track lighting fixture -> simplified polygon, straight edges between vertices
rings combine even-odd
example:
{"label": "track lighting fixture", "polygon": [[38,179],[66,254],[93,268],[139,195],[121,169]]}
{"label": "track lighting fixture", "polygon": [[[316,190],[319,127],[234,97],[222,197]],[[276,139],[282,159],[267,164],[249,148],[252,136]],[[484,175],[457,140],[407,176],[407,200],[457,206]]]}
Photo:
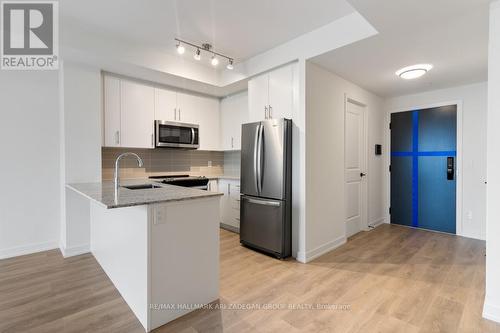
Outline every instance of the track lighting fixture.
{"label": "track lighting fixture", "polygon": [[225,55],[216,52],[212,50],[212,45],[208,43],[205,43],[201,45],[194,44],[186,41],[175,38],[176,43],[177,52],[181,55],[185,53],[185,45],[191,46],[196,49],[196,50],[193,56],[196,61],[201,60],[201,51],[206,52],[212,54],[211,61],[211,65],[215,67],[219,65],[219,57],[224,58],[228,60],[228,64],[226,66],[227,69],[230,70],[234,69],[234,59]]}

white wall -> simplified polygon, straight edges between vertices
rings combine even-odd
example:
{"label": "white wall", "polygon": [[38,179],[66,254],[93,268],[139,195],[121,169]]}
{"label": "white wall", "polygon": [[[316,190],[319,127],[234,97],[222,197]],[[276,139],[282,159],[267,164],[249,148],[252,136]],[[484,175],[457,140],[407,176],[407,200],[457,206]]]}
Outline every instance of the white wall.
{"label": "white wall", "polygon": [[61,94],[63,109],[61,109],[63,146],[62,167],[62,186],[61,190],[63,194],[60,248],[65,256],[73,255],[88,252],[90,240],[90,206],[88,200],[70,190],[66,190],[64,185],[68,183],[95,182],[101,182],[101,153],[102,115],[101,111],[102,99],[102,82],[100,70],[75,63],[65,62],[62,67],[60,78],[63,89]]}
{"label": "white wall", "polygon": [[485,239],[486,233],[486,204],[486,187],[484,183],[486,179],[486,133],[485,129],[487,124],[487,82],[475,84],[398,97],[386,100],[385,108],[387,112],[405,110],[445,102],[462,101],[462,118],[463,129],[462,174],[463,178],[462,191],[462,235],[467,237]]}
{"label": "white wall", "polygon": [[58,244],[59,234],[60,181],[59,176],[59,128],[58,97],[58,71],[36,71],[32,72],[12,71],[0,71],[0,152],[2,156],[0,167],[0,259],[7,257],[56,248]]}
{"label": "white wall", "polygon": [[500,151],[499,147],[500,139],[500,133],[499,129],[500,121],[500,14],[500,0],[491,4],[490,16],[489,69],[488,93],[487,154],[487,175],[488,179],[487,192],[487,216],[486,263],[486,292],[483,315],[486,318],[500,322],[500,243],[499,239],[500,235],[500,176],[499,172],[500,168]]}
{"label": "white wall", "polygon": [[380,98],[312,63],[307,63],[306,70],[306,205],[306,228],[305,233],[306,251],[305,256],[308,261],[342,244],[346,239],[345,221],[344,178],[344,129],[345,95],[367,105],[368,120],[368,224],[379,224],[385,217],[383,210],[384,204],[384,185],[380,178],[380,172],[383,168],[384,160],[381,156],[375,156],[370,148],[376,143],[382,143],[384,115]]}

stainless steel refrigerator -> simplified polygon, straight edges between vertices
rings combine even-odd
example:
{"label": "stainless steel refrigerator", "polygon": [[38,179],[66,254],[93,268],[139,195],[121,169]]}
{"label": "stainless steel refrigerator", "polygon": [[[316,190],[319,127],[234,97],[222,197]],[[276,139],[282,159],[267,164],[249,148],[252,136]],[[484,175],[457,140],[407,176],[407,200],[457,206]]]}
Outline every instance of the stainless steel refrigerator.
{"label": "stainless steel refrigerator", "polygon": [[244,245],[267,253],[280,258],[285,258],[291,255],[291,183],[292,177],[291,173],[292,149],[292,121],[288,119],[275,119],[242,125],[241,162],[241,190],[240,213],[240,242]]}

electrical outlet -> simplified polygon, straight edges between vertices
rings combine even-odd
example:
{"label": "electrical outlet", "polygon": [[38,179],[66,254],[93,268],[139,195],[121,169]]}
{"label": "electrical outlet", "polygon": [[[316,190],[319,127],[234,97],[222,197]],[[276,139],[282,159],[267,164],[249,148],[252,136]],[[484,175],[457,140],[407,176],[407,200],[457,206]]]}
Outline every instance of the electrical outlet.
{"label": "electrical outlet", "polygon": [[212,161],[209,160],[208,163],[208,167],[212,167]]}

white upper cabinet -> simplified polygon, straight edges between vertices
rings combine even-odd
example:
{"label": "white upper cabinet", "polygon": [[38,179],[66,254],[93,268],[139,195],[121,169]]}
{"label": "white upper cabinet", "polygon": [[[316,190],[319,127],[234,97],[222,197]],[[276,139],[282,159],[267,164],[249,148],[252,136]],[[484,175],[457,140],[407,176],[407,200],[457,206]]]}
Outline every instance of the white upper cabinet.
{"label": "white upper cabinet", "polygon": [[255,122],[260,121],[267,118],[267,113],[269,102],[269,74],[265,74],[256,77],[252,79],[248,82],[248,100],[249,118],[249,122]]}
{"label": "white upper cabinet", "polygon": [[159,120],[188,123],[199,125],[200,137],[200,150],[220,150],[220,104],[218,99],[182,93],[154,87],[131,81],[120,79],[112,76],[104,75],[104,146],[109,147],[144,148],[155,148],[154,137],[154,121]]}
{"label": "white upper cabinet", "polygon": [[120,114],[121,110],[120,103],[120,80],[117,78],[106,76],[104,78],[104,124],[105,128],[104,135],[104,146],[109,147],[121,147],[120,141],[121,129],[120,121],[121,116]]}
{"label": "white upper cabinet", "polygon": [[220,112],[219,107],[220,105],[219,100],[213,98],[193,96],[197,108],[196,117],[192,122],[199,125],[200,150],[206,150],[215,151],[220,150]]}
{"label": "white upper cabinet", "polygon": [[269,105],[268,118],[273,119],[286,118],[291,120],[293,105],[293,70],[292,66],[285,66],[269,73]]}
{"label": "white upper cabinet", "polygon": [[220,145],[223,150],[241,150],[241,125],[248,121],[248,93],[244,92],[224,98],[221,102],[221,132]]}
{"label": "white upper cabinet", "polygon": [[155,105],[155,93],[153,87],[144,85],[138,83],[122,80],[121,85],[121,146],[131,148],[154,148],[154,127]]}
{"label": "white upper cabinet", "polygon": [[203,111],[201,108],[203,104],[199,96],[192,95],[184,93],[177,93],[177,111],[178,109],[177,117],[177,121],[180,122],[194,124],[199,124],[198,119],[200,115],[199,113]]}
{"label": "white upper cabinet", "polygon": [[248,89],[249,121],[252,122],[270,119],[287,118],[291,119],[294,105],[294,86],[296,78],[294,76],[294,63],[277,69],[268,73],[258,76],[250,80],[248,84]]}
{"label": "white upper cabinet", "polygon": [[177,121],[177,94],[176,92],[158,88],[155,88],[155,120],[170,121]]}

